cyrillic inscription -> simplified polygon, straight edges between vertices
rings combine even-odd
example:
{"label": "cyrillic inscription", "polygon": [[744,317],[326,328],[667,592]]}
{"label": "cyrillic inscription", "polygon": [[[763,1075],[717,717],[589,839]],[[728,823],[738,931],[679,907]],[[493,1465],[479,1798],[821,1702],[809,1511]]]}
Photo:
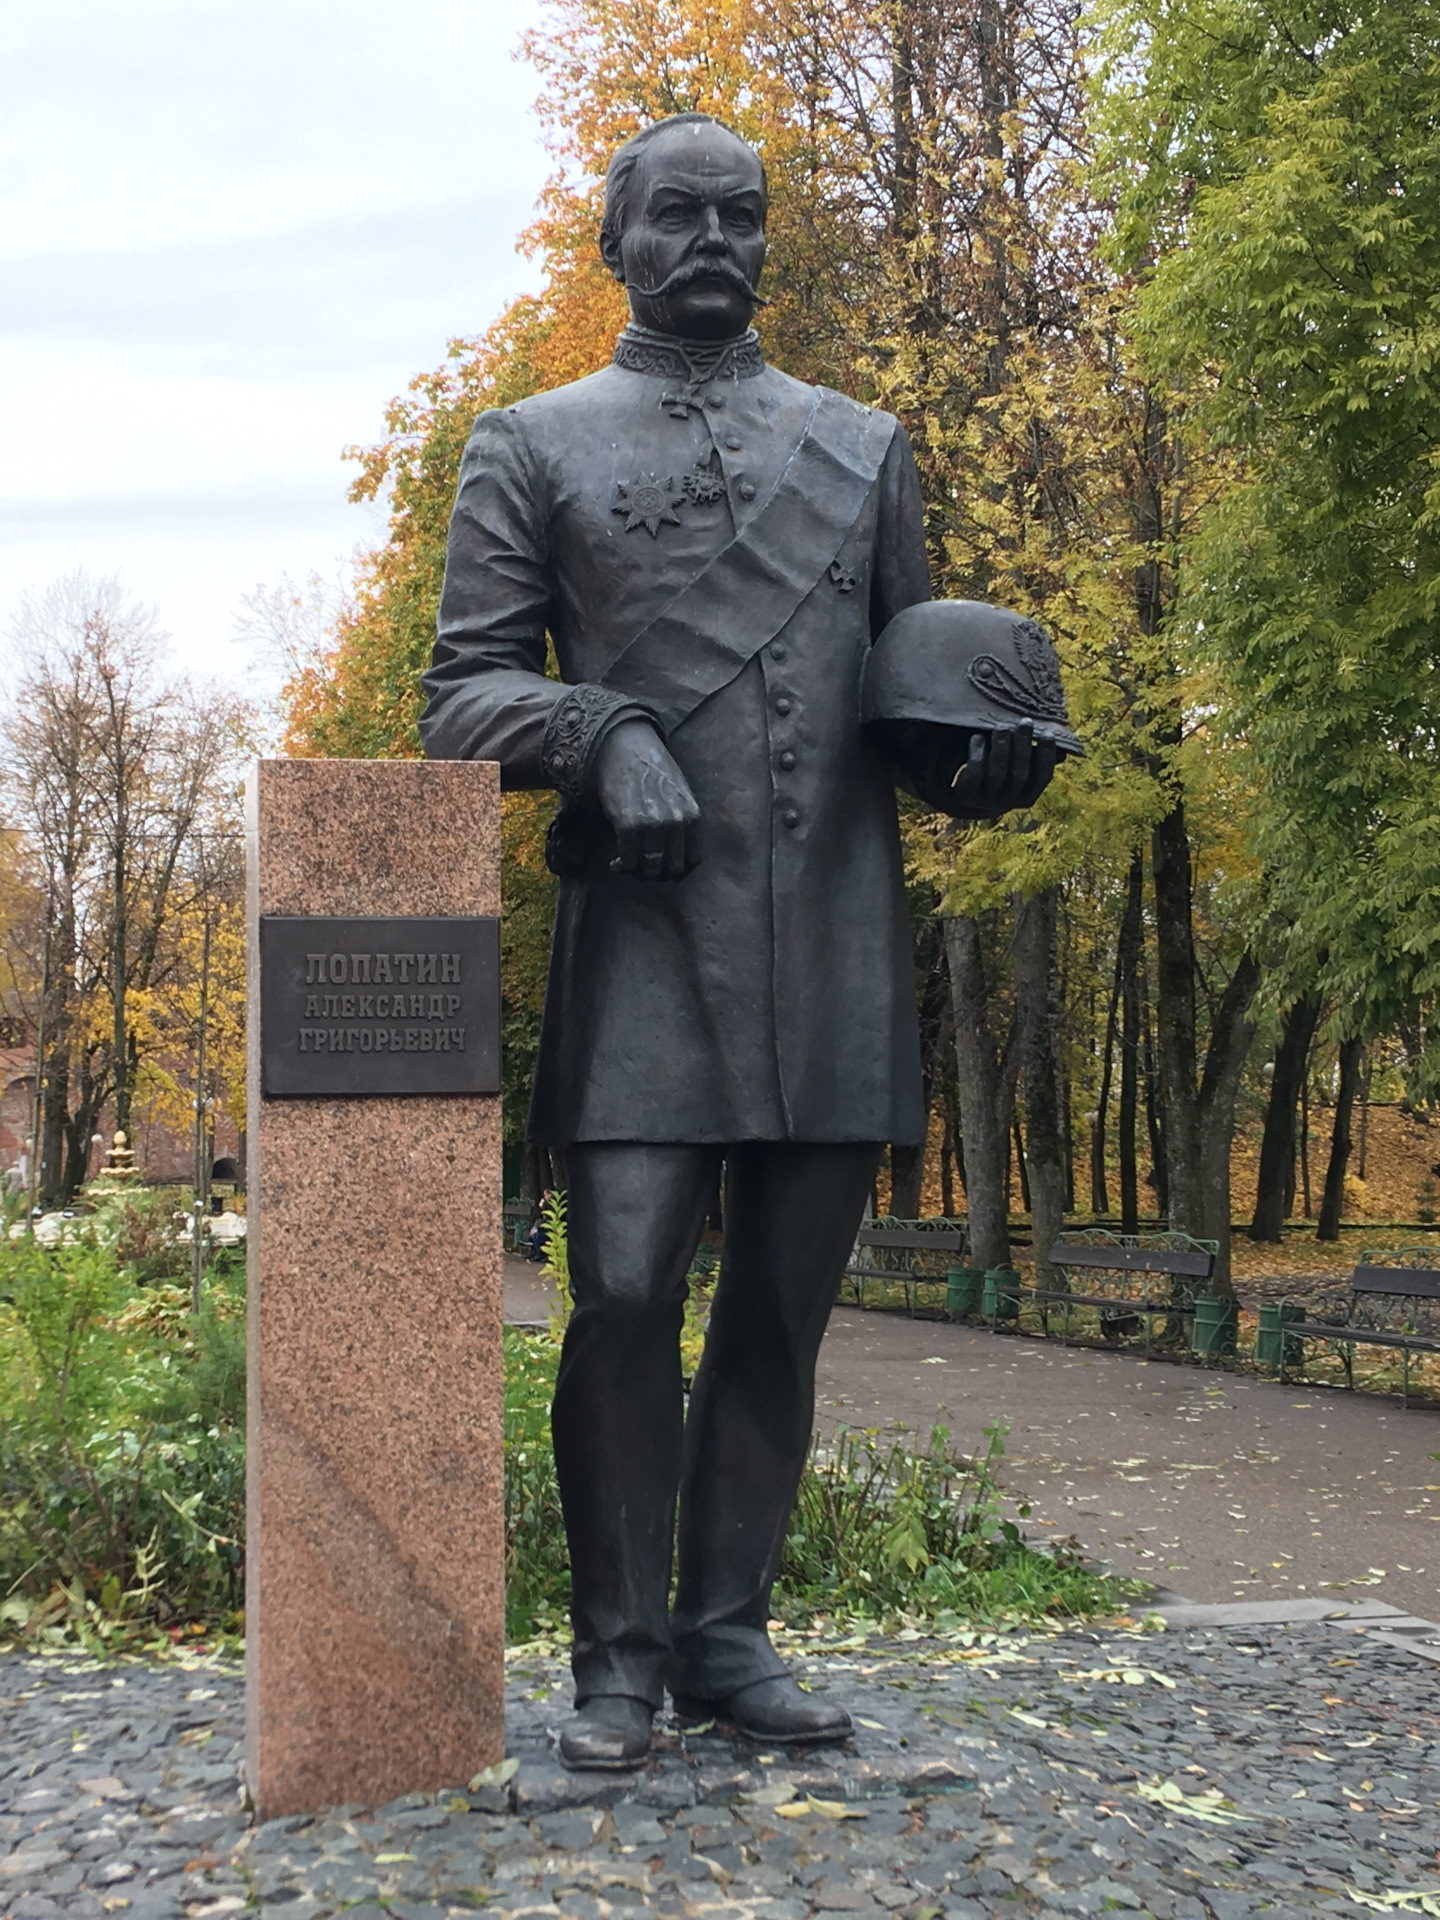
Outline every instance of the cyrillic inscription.
{"label": "cyrillic inscription", "polygon": [[268,916],[261,919],[262,1092],[269,1098],[497,1092],[500,1084],[499,921],[493,918],[309,918]]}

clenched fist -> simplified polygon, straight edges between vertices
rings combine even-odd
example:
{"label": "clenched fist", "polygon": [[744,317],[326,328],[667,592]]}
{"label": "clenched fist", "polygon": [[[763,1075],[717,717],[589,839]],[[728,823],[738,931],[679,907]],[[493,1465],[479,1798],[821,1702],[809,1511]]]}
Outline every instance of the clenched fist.
{"label": "clenched fist", "polygon": [[615,832],[617,850],[610,869],[648,879],[681,879],[698,863],[697,830],[701,812],[686,780],[655,728],[646,721],[632,718],[615,727],[601,745],[596,771],[598,803]]}

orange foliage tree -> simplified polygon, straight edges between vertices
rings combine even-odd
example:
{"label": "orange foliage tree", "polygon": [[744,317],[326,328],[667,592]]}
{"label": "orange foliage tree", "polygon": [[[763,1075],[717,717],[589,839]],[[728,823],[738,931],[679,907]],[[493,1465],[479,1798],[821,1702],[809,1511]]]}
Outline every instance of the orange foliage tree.
{"label": "orange foliage tree", "polygon": [[[907,827],[922,908],[996,914],[1018,895],[1062,887],[1078,906],[1069,933],[1097,950],[1119,920],[1132,855],[1182,792],[1199,793],[1202,756],[1182,719],[1191,686],[1164,634],[1179,554],[1211,470],[1193,456],[1182,470],[1169,431],[1134,370],[1125,326],[1129,292],[1103,262],[1104,211],[1090,194],[1086,32],[1077,0],[552,0],[546,25],[525,41],[555,168],[522,245],[544,265],[543,290],[514,303],[482,337],[453,341],[446,362],[390,405],[381,442],[357,451],[356,499],[389,498],[388,537],[366,561],[326,656],[291,682],[288,748],[297,753],[395,756],[418,752],[419,677],[430,657],[457,466],[475,413],[581,377],[607,362],[626,304],[597,254],[603,169],[614,147],[648,121],[683,110],[716,113],[762,150],[772,191],[763,339],[776,365],[896,410],[909,429],[921,468],[937,589],[1022,607],[1056,632],[1090,759],[1052,787],[1032,816],[958,834],[912,812]],[[551,894],[541,855],[548,797],[505,796],[507,1136],[515,1138],[538,1025]],[[1076,1015],[1069,1044],[1075,1105],[1088,1106],[1097,1056],[1093,1017]]]}

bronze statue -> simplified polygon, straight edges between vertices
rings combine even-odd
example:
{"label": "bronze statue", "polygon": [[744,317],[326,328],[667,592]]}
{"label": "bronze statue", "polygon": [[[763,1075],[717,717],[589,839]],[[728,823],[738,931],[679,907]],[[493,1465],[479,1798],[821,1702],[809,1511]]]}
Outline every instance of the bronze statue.
{"label": "bronze statue", "polygon": [[[849,1717],[796,1687],[767,1638],[770,1593],[811,1432],[815,1356],[884,1143],[918,1143],[924,1127],[910,937],[894,792],[896,772],[935,805],[980,818],[1031,803],[1052,775],[1057,745],[1025,717],[980,731],[897,716],[893,738],[861,727],[860,677],[872,643],[896,613],[930,598],[920,490],[905,433],[893,417],[775,371],[749,328],[765,254],[766,177],[756,152],[716,120],[685,114],[649,127],[616,152],[607,176],[602,255],[628,292],[632,317],[602,373],[479,417],[463,460],[422,735],[429,756],[497,759],[505,785],[560,790],[547,856],[561,881],[530,1127],[533,1138],[566,1151],[573,1311],[565,1339],[552,1420],[572,1563],[576,1714],[561,1739],[569,1765],[624,1768],[643,1760],[667,1685],[682,1715],[715,1716],[754,1738],[796,1743],[844,1738]],[[725,1245],[705,1353],[685,1416],[678,1344],[688,1268],[723,1166]],[[678,1494],[678,1583],[667,1610]],[[563,678],[544,677],[547,631]]]}

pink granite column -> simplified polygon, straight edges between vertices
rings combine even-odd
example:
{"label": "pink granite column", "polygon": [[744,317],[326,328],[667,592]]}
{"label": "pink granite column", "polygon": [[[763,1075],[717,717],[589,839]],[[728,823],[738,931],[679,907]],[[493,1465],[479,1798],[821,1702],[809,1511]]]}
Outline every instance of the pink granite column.
{"label": "pink granite column", "polygon": [[247,1780],[261,1818],[460,1783],[503,1755],[503,1570],[501,1117],[497,1094],[274,1099],[261,1097],[258,934],[260,916],[466,916],[499,914],[499,774],[492,764],[262,761],[249,786],[249,1413],[247,1609]]}

